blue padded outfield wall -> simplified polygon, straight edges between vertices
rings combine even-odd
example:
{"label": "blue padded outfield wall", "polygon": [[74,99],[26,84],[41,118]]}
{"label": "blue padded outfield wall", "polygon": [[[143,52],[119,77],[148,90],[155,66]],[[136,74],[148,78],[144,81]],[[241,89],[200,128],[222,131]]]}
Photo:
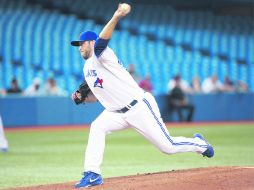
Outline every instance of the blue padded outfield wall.
{"label": "blue padded outfield wall", "polygon": [[77,106],[67,97],[5,97],[0,99],[0,111],[5,126],[30,126],[53,125],[65,125],[86,124],[91,123],[93,119],[97,117],[104,108],[98,103],[88,104]]}
{"label": "blue padded outfield wall", "polygon": [[[0,98],[0,112],[6,127],[32,126],[55,125],[76,125],[89,124],[102,112],[103,108],[99,103],[93,103],[77,106],[67,97],[16,97],[9,96]],[[254,120],[254,93],[248,93],[246,94],[215,94],[206,95],[202,94],[198,95],[192,95],[188,97],[191,103],[195,105],[194,121],[245,121]],[[165,121],[176,121],[176,114],[169,115],[167,112],[167,97],[163,95],[156,97],[159,106],[163,117]]]}
{"label": "blue padded outfield wall", "polygon": [[[247,94],[207,94],[189,95],[188,97],[189,101],[195,106],[195,111],[193,117],[193,121],[247,121],[254,120],[254,93],[249,93]],[[173,115],[169,115],[167,109],[166,96],[158,96],[156,99],[160,108],[162,116],[165,121],[176,121],[176,113],[173,113]]]}

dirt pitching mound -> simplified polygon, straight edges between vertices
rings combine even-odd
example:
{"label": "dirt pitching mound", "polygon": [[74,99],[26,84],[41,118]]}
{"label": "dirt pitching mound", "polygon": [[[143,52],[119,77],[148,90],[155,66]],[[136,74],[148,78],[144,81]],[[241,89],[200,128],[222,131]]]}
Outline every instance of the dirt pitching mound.
{"label": "dirt pitching mound", "polygon": [[[183,170],[172,171],[168,172],[152,173],[137,175],[104,179],[104,184],[99,186],[90,187],[89,190],[205,190],[254,190],[254,167],[212,167],[210,168],[202,168]],[[47,185],[43,185],[31,187],[21,188],[15,188],[15,190],[67,190],[74,189],[73,184],[76,182],[72,182],[68,183],[55,184]]]}

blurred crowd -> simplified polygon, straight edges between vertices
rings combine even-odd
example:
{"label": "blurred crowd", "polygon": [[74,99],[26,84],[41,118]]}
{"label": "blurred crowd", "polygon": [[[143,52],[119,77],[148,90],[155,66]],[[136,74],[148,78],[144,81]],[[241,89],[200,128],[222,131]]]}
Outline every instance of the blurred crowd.
{"label": "blurred crowd", "polygon": [[[169,79],[167,90],[169,95],[172,90],[173,90],[177,83],[179,83],[179,86],[182,91],[187,94],[204,93],[212,93],[235,92],[248,92],[249,90],[247,84],[242,81],[238,80],[233,82],[229,77],[225,77],[223,82],[219,81],[217,75],[215,74],[207,78],[201,83],[199,76],[194,77],[190,83],[182,79],[180,74],[176,74],[170,81]],[[11,80],[9,88],[5,89],[0,89],[0,95],[19,94],[26,96],[38,96],[42,95],[59,96],[67,95],[68,93],[64,90],[60,88],[57,84],[56,80],[52,77],[48,78],[46,82],[43,84],[40,78],[35,77],[27,88],[23,89],[19,86],[19,81],[15,78]],[[135,65],[131,63],[128,67],[128,71],[141,88],[148,92],[153,93],[153,86],[150,75],[147,75],[142,78],[136,73]]]}
{"label": "blurred crowd", "polygon": [[[234,81],[233,81],[227,76],[225,77],[223,82],[221,82],[215,73],[207,78],[201,83],[200,78],[197,76],[192,79],[192,81],[188,82],[182,79],[180,74],[176,74],[173,78],[169,80],[167,88],[169,94],[176,85],[176,83],[179,83],[179,86],[183,92],[188,94],[203,93],[213,93],[234,92],[248,92],[249,90],[247,84],[240,80]],[[152,84],[150,75],[146,75],[142,80],[135,71],[135,65],[133,64],[129,64],[128,70],[136,82],[138,83],[140,87],[144,89],[144,90],[152,93],[153,91],[153,86]]]}
{"label": "blurred crowd", "polygon": [[57,85],[56,80],[52,77],[48,78],[46,82],[43,84],[41,80],[42,79],[35,77],[37,78],[34,78],[30,85],[27,88],[23,89],[19,86],[19,83],[17,79],[15,78],[12,79],[9,88],[5,89],[2,89],[0,92],[1,95],[15,95],[13,94],[28,96],[40,96],[44,95],[49,96],[63,96],[67,94],[67,92],[62,89]]}
{"label": "blurred crowd", "polygon": [[186,93],[190,94],[197,93],[214,93],[233,92],[248,92],[248,88],[247,84],[239,80],[238,80],[234,82],[227,76],[225,77],[223,82],[221,82],[218,78],[216,74],[212,75],[207,78],[201,83],[201,82],[198,76],[197,76],[193,78],[190,84],[186,81],[182,79],[180,75],[175,75],[174,78],[169,81],[168,86],[169,91],[173,89],[175,85],[176,81],[178,81],[179,79],[181,89]]}

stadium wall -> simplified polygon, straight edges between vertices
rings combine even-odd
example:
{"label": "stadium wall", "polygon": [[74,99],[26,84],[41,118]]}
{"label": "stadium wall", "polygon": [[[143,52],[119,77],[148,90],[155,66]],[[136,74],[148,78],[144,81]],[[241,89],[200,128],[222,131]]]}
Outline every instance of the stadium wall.
{"label": "stadium wall", "polygon": [[[102,112],[103,108],[99,103],[88,104],[77,106],[67,97],[25,97],[8,96],[0,98],[0,112],[6,127],[38,126],[51,125],[72,125],[89,124]],[[196,95],[191,95],[188,97],[190,102],[195,105],[194,121],[247,121],[254,120],[254,93],[248,93],[246,94],[214,94],[206,95],[202,94]],[[170,115],[167,110],[167,98],[164,94],[156,97],[162,116],[165,121],[176,121],[177,117],[176,112]]]}

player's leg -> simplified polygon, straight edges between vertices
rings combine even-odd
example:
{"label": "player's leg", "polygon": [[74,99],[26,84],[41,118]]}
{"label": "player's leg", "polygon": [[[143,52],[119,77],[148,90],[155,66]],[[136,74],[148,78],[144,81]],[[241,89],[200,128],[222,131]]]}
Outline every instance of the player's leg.
{"label": "player's leg", "polygon": [[187,121],[192,121],[192,119],[194,111],[194,106],[191,104],[189,104],[187,105],[188,109],[189,113],[188,111]]}
{"label": "player's leg", "polygon": [[104,110],[104,112],[91,124],[88,142],[85,154],[84,175],[84,177],[77,183],[76,183],[75,187],[78,188],[91,187],[89,186],[99,185],[103,183],[103,180],[101,176],[100,166],[102,162],[103,158],[104,151],[105,145],[105,136],[111,132],[114,131],[120,130],[128,127],[128,125],[126,121],[125,121],[121,118],[122,114],[119,114],[111,112]]}
{"label": "player's leg", "polygon": [[8,150],[8,142],[5,137],[3,125],[2,119],[0,114],[0,151],[5,152]]}
{"label": "player's leg", "polygon": [[179,119],[180,122],[184,121],[183,112],[184,110],[182,106],[180,105],[175,105],[175,108],[178,115]]}
{"label": "player's leg", "polygon": [[121,118],[122,114],[110,112],[104,110],[102,114],[94,121],[92,123],[90,129],[89,137],[87,146],[85,154],[85,171],[92,171],[99,174],[101,173],[100,168],[100,166],[102,162],[105,145],[105,136],[111,132],[114,131],[121,130],[128,127],[128,123]]}
{"label": "player's leg", "polygon": [[202,153],[207,150],[208,144],[203,140],[199,138],[171,137],[166,127],[161,118],[159,110],[156,102],[152,95],[146,92],[146,96],[143,101],[139,102],[137,107],[128,113],[128,120],[127,120],[130,124],[132,126],[145,137],[164,153],[171,154],[182,152],[193,152]]}

